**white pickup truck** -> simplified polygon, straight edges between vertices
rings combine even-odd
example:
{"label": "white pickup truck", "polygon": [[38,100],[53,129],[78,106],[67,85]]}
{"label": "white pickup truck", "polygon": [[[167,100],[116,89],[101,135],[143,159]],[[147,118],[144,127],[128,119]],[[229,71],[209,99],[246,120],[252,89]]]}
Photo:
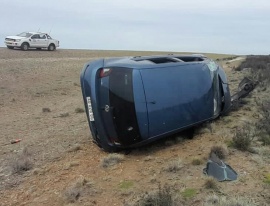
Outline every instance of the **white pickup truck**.
{"label": "white pickup truck", "polygon": [[24,32],[14,36],[7,36],[5,39],[5,43],[7,47],[7,48],[12,49],[16,47],[20,48],[25,51],[29,49],[30,48],[34,48],[38,49],[47,48],[49,51],[53,51],[57,48],[55,47],[59,47],[59,41],[51,38],[47,33],[35,32]]}

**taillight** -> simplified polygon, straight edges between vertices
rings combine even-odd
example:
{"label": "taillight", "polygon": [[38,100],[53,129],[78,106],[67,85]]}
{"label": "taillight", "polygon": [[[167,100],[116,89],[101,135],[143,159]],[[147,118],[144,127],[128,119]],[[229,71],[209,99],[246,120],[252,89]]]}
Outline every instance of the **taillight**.
{"label": "taillight", "polygon": [[112,69],[108,68],[102,68],[100,71],[100,78],[104,77],[109,76],[110,72],[111,74]]}

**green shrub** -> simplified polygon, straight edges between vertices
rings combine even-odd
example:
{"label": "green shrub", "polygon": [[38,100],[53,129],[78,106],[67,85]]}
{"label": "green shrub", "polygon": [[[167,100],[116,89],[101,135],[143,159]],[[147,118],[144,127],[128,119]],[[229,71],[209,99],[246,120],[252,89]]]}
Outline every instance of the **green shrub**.
{"label": "green shrub", "polygon": [[270,173],[266,174],[265,173],[265,177],[264,181],[266,184],[270,184]]}
{"label": "green shrub", "polygon": [[183,197],[187,199],[191,198],[195,196],[197,191],[195,189],[191,188],[187,188],[181,193]]}
{"label": "green shrub", "polygon": [[120,181],[119,188],[122,189],[127,189],[131,188],[134,184],[134,182],[133,181],[125,180],[121,182]]}

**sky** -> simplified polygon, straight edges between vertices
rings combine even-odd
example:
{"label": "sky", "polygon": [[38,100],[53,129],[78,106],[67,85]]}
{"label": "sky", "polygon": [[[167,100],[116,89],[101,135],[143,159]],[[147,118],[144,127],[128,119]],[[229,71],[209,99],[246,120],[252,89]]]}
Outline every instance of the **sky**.
{"label": "sky", "polygon": [[4,40],[7,35],[14,35],[26,31],[33,31],[50,32],[51,36],[60,41],[60,48],[67,49],[86,49],[119,50],[160,51],[190,52],[201,53],[252,54],[270,54],[270,0],[228,0],[224,1],[210,0],[108,0],[48,0],[44,1],[32,0],[0,0],[0,40],[0,47],[4,47]]}

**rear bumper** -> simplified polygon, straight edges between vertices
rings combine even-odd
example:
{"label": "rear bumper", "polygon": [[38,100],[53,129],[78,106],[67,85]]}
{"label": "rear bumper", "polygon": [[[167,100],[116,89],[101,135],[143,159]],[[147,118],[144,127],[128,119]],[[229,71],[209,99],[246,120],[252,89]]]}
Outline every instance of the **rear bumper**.
{"label": "rear bumper", "polygon": [[[103,67],[103,60],[97,60],[99,61],[94,61],[85,65],[81,73],[80,79],[81,83],[82,94],[86,113],[89,126],[92,136],[93,140],[98,146],[102,147],[105,151],[109,151],[109,152],[117,150],[117,146],[109,141],[109,138],[104,125],[103,121],[101,117],[100,110],[98,106],[98,104],[99,106],[96,89],[97,91],[96,84],[97,86],[96,77],[97,70],[98,70]],[[89,103],[89,99],[91,102],[91,107],[90,109]]]}

